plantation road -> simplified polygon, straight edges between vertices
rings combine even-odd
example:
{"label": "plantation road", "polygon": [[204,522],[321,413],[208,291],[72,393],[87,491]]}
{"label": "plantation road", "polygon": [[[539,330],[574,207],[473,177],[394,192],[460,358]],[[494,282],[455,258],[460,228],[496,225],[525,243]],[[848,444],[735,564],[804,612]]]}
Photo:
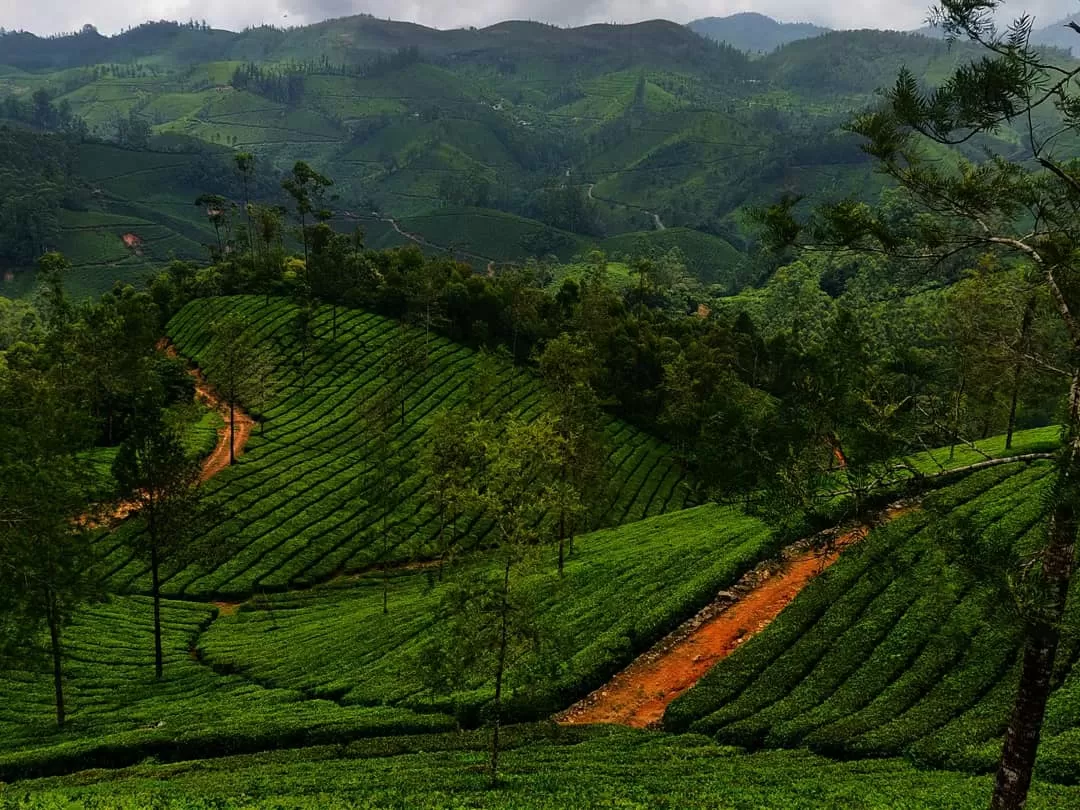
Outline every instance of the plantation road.
{"label": "plantation road", "polygon": [[[669,704],[693,686],[720,661],[770,624],[798,595],[806,586],[835,562],[846,548],[862,540],[871,528],[869,524],[861,524],[832,538],[824,545],[810,541],[802,541],[787,548],[779,560],[763,563],[744,576],[735,587],[718,595],[717,599],[654,646],[606,684],[556,717],[557,722],[570,725],[595,724],[615,724],[644,728],[659,724]],[[909,511],[910,507],[896,506],[885,512],[884,519],[890,520]]]}

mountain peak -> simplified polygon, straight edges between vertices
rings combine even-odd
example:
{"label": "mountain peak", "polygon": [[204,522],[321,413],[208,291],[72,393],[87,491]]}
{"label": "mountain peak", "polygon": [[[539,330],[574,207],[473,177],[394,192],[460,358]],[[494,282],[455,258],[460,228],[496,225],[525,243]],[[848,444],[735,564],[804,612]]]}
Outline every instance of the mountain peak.
{"label": "mountain peak", "polygon": [[711,17],[699,19],[688,23],[688,27],[701,36],[721,42],[748,53],[768,53],[783,45],[799,40],[819,36],[831,30],[809,23],[795,23],[781,22],[757,12],[741,12],[724,17]]}

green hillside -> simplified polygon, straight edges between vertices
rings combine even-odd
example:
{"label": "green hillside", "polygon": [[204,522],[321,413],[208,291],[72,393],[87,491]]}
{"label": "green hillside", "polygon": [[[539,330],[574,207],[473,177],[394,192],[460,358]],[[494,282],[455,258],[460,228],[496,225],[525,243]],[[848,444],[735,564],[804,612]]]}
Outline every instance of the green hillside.
{"label": "green hillside", "polygon": [[[744,211],[791,191],[821,202],[851,194],[873,199],[883,185],[850,139],[840,135],[840,127],[905,65],[927,80],[936,80],[970,52],[934,39],[886,32],[835,32],[789,44],[759,61],[667,22],[565,29],[530,23],[506,23],[480,30],[442,31],[359,16],[283,31],[263,27],[235,33],[154,22],[109,39],[91,31],[44,41],[25,34],[5,34],[0,55],[0,106],[33,123],[32,93],[44,89],[55,106],[84,121],[94,144],[80,144],[74,175],[84,178],[93,197],[83,207],[131,217],[150,234],[144,256],[123,256],[107,230],[96,231],[86,247],[69,238],[56,242],[75,254],[77,289],[106,286],[109,277],[134,278],[143,258],[196,257],[209,232],[191,202],[206,191],[241,200],[234,170],[224,163],[231,149],[255,153],[261,201],[284,203],[277,187],[281,174],[303,159],[335,179],[335,208],[363,215],[375,209],[402,222],[433,250],[462,250],[480,264],[551,254],[565,260],[612,239],[619,250],[637,232],[668,227],[662,245],[678,244],[703,282],[733,284],[734,246],[746,238]],[[131,120],[149,128],[150,143],[133,145],[124,127]],[[114,141],[126,145],[118,154],[108,152]],[[71,218],[82,209],[64,202]]]}
{"label": "green hillside", "polygon": [[[557,711],[600,685],[639,652],[664,635],[770,551],[773,536],[764,524],[733,509],[706,506],[648,519],[581,537],[562,580],[556,575],[553,557],[523,587],[543,594],[541,624],[561,640],[562,660],[555,662],[557,675],[541,684],[523,690],[510,713],[532,719]],[[345,587],[331,587],[269,597],[254,609],[219,620],[198,641],[202,659],[217,670],[243,674],[262,684],[333,698],[345,705],[389,704],[422,711],[434,705],[417,667],[431,643],[445,633],[439,607],[446,588],[431,587],[430,574],[410,572],[394,578],[390,587],[390,623],[383,614],[382,585],[375,575]],[[434,703],[468,717],[492,697],[492,684],[485,681]],[[645,609],[627,613],[623,601],[629,592],[648,602]],[[522,683],[526,673],[511,670],[511,678]]]}
{"label": "green hillside", "polygon": [[[1016,688],[1018,631],[1005,605],[1001,584],[984,575],[993,558],[1008,554],[1024,555],[1044,530],[1041,505],[1052,480],[1048,463],[988,469],[928,498],[924,508],[874,532],[806,590],[776,622],[716,668],[690,692],[668,708],[667,727],[709,733],[724,743],[752,747],[806,746],[823,753],[846,756],[913,756],[917,761],[966,770],[991,768],[1000,752],[1001,738]],[[1080,637],[1069,629],[1048,711],[1039,762],[1044,776],[1072,783],[1080,767],[1077,661]],[[968,542],[986,557],[979,568],[967,569],[955,562],[956,547]]]}
{"label": "green hillside", "polygon": [[[297,309],[287,301],[257,297],[203,299],[190,304],[169,324],[169,333],[182,353],[200,362],[207,359],[211,323],[228,312],[243,315],[274,365],[272,398],[257,410],[263,421],[240,462],[207,485],[225,512],[212,532],[234,550],[230,558],[212,571],[184,570],[167,579],[167,593],[200,596],[242,594],[324,581],[333,575],[430,556],[438,531],[437,515],[422,493],[423,480],[416,466],[436,414],[464,401],[480,360],[476,352],[414,328],[401,333],[395,321],[355,310],[340,314],[337,341],[332,338],[332,309],[321,307],[314,322],[309,364],[302,378],[292,324]],[[610,419],[605,429],[608,457],[608,493],[600,520],[607,524],[626,523],[693,504],[687,478],[666,445],[624,423]],[[426,369],[399,372],[408,407],[404,425],[394,422],[392,439],[406,472],[387,517],[394,544],[384,550],[381,507],[371,502],[365,483],[372,437],[365,429],[363,404],[385,386],[397,387],[384,363],[402,339],[407,343],[429,344]],[[543,411],[546,393],[535,373],[499,362],[496,386],[484,399],[488,413],[504,410],[531,418]],[[115,588],[142,592],[148,587],[145,564],[133,561],[129,546],[118,535],[102,541]],[[491,527],[481,516],[471,516],[466,530],[473,543],[482,543]]]}

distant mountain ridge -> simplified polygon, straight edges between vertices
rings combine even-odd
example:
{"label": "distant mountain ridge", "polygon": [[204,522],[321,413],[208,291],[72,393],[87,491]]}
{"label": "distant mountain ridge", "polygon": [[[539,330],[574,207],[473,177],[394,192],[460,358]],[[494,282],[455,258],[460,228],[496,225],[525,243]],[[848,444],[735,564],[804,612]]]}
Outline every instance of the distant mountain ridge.
{"label": "distant mountain ridge", "polygon": [[711,17],[694,20],[686,25],[701,36],[727,44],[746,53],[770,53],[777,48],[795,41],[817,37],[833,30],[809,23],[794,23],[780,22],[768,16],[753,12],[743,12],[724,17]]}
{"label": "distant mountain ridge", "polygon": [[[417,48],[432,58],[454,58],[485,61],[535,56],[541,58],[605,55],[614,60],[633,64],[643,59],[716,61],[718,45],[702,41],[684,26],[665,20],[652,20],[626,25],[593,24],[572,29],[525,21],[506,21],[481,29],[440,30],[410,23],[357,15],[285,30],[265,25],[236,32],[214,29],[195,24],[160,21],[144,23],[114,36],[105,36],[89,25],[76,34],[45,38],[26,32],[0,31],[0,64],[32,71],[65,69],[107,63],[129,63],[148,58],[165,67],[217,61],[286,62],[320,59],[335,64],[356,64],[406,47]],[[736,61],[745,57],[731,52]]]}
{"label": "distant mountain ridge", "polygon": [[1069,24],[1080,24],[1080,13],[1076,13],[1033,32],[1032,40],[1036,45],[1054,47],[1070,52],[1075,56],[1080,56],[1080,33],[1070,28]]}

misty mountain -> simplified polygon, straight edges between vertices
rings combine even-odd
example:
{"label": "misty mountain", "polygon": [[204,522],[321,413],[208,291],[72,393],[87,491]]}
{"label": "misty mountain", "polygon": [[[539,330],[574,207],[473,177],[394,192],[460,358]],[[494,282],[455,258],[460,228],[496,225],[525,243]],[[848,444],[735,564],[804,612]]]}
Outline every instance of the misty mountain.
{"label": "misty mountain", "polygon": [[689,28],[704,37],[727,44],[739,50],[750,53],[768,53],[788,43],[819,36],[832,30],[809,23],[792,23],[780,22],[762,14],[747,12],[723,17],[711,17],[699,19],[688,23]]}

